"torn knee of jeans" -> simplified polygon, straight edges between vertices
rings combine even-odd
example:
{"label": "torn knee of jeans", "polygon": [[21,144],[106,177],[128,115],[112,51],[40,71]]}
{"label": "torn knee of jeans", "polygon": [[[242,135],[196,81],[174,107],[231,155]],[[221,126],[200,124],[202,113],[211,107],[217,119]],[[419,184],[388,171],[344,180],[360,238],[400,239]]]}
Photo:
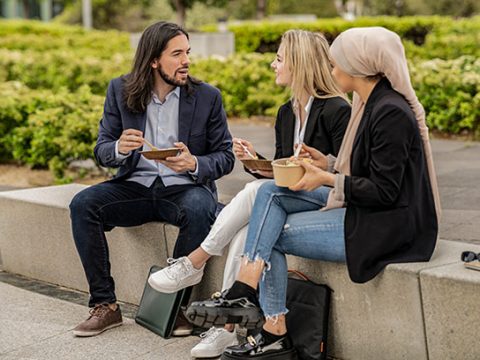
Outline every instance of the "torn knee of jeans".
{"label": "torn knee of jeans", "polygon": [[290,224],[285,224],[283,228],[285,230],[289,229],[290,228]]}
{"label": "torn knee of jeans", "polygon": [[272,322],[273,325],[277,325],[277,324],[279,320],[280,316],[283,316],[287,314],[288,312],[288,310],[285,310],[285,311],[272,315],[265,315],[266,320]]}

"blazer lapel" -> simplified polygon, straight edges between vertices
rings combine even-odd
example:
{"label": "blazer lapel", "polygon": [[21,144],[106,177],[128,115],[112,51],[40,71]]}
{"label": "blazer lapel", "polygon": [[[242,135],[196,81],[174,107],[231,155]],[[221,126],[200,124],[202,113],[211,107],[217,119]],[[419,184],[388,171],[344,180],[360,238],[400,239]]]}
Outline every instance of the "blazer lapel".
{"label": "blazer lapel", "polygon": [[307,144],[309,143],[317,125],[317,120],[321,111],[322,111],[325,103],[325,99],[321,99],[315,98],[312,104],[312,106],[308,117],[306,130],[305,131],[304,140],[303,142]]}
{"label": "blazer lapel", "polygon": [[[124,129],[133,129],[140,130],[145,136],[145,129],[147,122],[147,113],[146,111],[142,113],[130,113],[131,115],[125,118]],[[143,149],[140,148],[133,151],[132,168],[136,167],[139,159],[140,159],[140,155],[139,151]]]}
{"label": "blazer lapel", "polygon": [[352,148],[352,151],[357,146],[359,142],[362,137],[362,135],[366,128],[366,125],[370,117],[371,110],[370,108],[366,108],[356,133],[354,141]]}
{"label": "blazer lapel", "polygon": [[145,132],[147,116],[147,111],[146,111],[142,113],[136,113],[134,116],[134,124],[136,124],[132,127],[135,128],[139,130],[144,134]]}
{"label": "blazer lapel", "polygon": [[295,125],[295,116],[293,110],[293,106],[290,104],[291,111],[288,112],[283,120],[281,120],[285,122],[281,126],[284,130],[282,138],[282,142],[283,156],[289,156],[287,154],[293,154],[294,129]]}
{"label": "blazer lapel", "polygon": [[179,110],[179,114],[178,125],[179,123],[178,132],[178,140],[188,146],[189,137],[193,119],[195,106],[196,102],[196,98],[195,94],[188,94],[184,86],[183,88],[182,86],[180,94]]}
{"label": "blazer lapel", "polygon": [[371,114],[376,103],[385,89],[390,89],[390,84],[386,78],[383,78],[375,87],[371,93],[365,105],[364,113],[360,122],[353,145],[352,150],[357,146],[370,118]]}

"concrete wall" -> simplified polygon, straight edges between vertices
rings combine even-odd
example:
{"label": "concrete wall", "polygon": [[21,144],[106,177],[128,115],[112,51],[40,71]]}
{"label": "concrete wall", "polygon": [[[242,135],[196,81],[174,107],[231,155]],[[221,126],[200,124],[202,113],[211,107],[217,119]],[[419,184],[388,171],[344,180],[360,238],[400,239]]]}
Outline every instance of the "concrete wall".
{"label": "concrete wall", "polygon": [[[218,32],[216,33],[190,33],[189,35],[192,55],[202,57],[216,56],[227,57],[235,52],[234,34],[230,32]],[[142,33],[131,34],[131,45],[134,50],[136,48]]]}

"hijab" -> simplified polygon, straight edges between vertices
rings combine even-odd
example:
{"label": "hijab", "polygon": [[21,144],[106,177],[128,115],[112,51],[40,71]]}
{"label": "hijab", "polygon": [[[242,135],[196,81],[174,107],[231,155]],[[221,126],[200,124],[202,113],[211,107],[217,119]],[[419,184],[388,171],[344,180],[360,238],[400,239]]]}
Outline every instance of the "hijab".
{"label": "hijab", "polygon": [[[397,34],[382,27],[368,27],[366,28],[353,28],[345,31],[338,36],[332,44],[330,48],[331,55],[337,66],[346,73],[355,77],[364,77],[376,75],[382,73],[390,82],[394,90],[403,95],[415,115],[420,133],[432,191],[435,203],[437,218],[440,219],[441,211],[439,194],[428,130],[425,120],[425,112],[416,95],[411,83],[404,49],[400,38]],[[351,116],[334,168],[340,174],[351,175],[351,166],[350,161],[354,140],[366,105],[354,91]],[[325,210],[344,206],[341,196],[334,189],[330,193]]]}

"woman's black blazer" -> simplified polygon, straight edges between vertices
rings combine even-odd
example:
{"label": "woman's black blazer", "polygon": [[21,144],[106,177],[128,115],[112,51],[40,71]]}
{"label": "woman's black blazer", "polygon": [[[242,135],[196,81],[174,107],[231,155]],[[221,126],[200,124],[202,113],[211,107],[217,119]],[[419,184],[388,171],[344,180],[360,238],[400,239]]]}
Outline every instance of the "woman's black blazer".
{"label": "woman's black blazer", "polygon": [[433,253],[437,237],[438,226],[434,202],[424,155],[423,146],[416,119],[405,98],[393,90],[388,80],[384,78],[376,85],[369,98],[355,138],[351,158],[351,176],[345,176],[345,199],[347,203],[345,222],[345,236],[347,261],[350,277],[355,282],[363,283],[375,277],[387,264],[409,262],[428,261]]}
{"label": "woman's black blazer", "polygon": [[[304,142],[307,145],[315,148],[325,154],[330,154],[337,156],[339,150],[349,121],[351,110],[350,104],[344,99],[340,97],[335,97],[331,98],[325,99],[314,98],[308,118],[307,127],[305,131]],[[275,152],[274,159],[293,157],[293,147],[295,123],[295,115],[292,107],[291,100],[280,107],[277,116],[275,126]],[[263,178],[257,174],[251,174],[258,178]],[[258,154],[261,159],[263,155]]]}

